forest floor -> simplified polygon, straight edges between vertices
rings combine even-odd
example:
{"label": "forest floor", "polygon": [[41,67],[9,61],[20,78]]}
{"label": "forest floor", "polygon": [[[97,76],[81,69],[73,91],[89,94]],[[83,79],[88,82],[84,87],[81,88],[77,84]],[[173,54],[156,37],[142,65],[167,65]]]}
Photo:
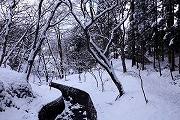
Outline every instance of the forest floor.
{"label": "forest floor", "polygon": [[[180,76],[176,70],[173,74],[174,80],[172,80],[171,75],[168,69],[162,69],[162,76],[158,75],[160,73],[153,69],[151,65],[146,65],[146,70],[140,71],[140,75],[143,81],[143,85],[144,91],[148,101],[146,105],[141,87],[141,81],[139,75],[139,70],[134,67],[131,67],[131,61],[127,60],[126,59],[127,69],[128,72],[124,73],[122,72],[121,61],[119,60],[113,60],[113,65],[117,76],[123,86],[125,93],[123,96],[116,100],[115,100],[118,95],[117,89],[112,81],[108,75],[104,70],[102,73],[102,81],[101,80],[99,75],[99,71],[93,70],[94,75],[97,77],[98,83],[94,78],[89,72],[81,74],[81,80],[79,80],[79,75],[77,74],[67,76],[66,80],[64,79],[58,80],[54,79],[53,82],[55,82],[74,87],[81,89],[89,93],[91,97],[97,111],[98,120],[180,120],[180,113],[179,115],[180,108]],[[29,97],[24,98],[10,97],[6,99],[10,99],[12,105],[9,107],[4,107],[4,111],[0,113],[0,120],[38,120],[38,112],[43,105],[59,97],[62,94],[57,90],[52,88],[51,91],[47,83],[43,82],[40,86],[38,79],[31,77],[30,84],[35,98]],[[22,74],[4,68],[0,68],[0,81],[5,85],[6,89],[11,88],[7,85],[11,85],[12,83],[23,84],[22,79]],[[102,82],[103,81],[104,86],[104,90],[102,93]],[[1,101],[1,107],[2,105],[4,101]],[[16,82],[19,80],[21,82]]]}

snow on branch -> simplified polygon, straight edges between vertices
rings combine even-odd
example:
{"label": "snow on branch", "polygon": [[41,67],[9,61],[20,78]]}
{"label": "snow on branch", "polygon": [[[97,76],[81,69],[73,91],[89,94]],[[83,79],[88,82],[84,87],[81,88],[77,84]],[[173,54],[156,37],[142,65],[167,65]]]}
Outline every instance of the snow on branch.
{"label": "snow on branch", "polygon": [[112,6],[107,8],[94,17],[93,21],[94,19],[94,21],[101,17],[102,15],[110,11],[115,8],[118,4],[118,0],[116,0],[116,4],[112,5]]}
{"label": "snow on branch", "polygon": [[109,38],[103,35],[95,33],[89,35],[92,37],[97,37],[95,36],[103,38],[107,40],[109,40]]}
{"label": "snow on branch", "polygon": [[[92,0],[89,0],[89,2],[87,0],[83,1],[85,0],[81,0],[80,7],[81,5],[81,11],[84,16],[85,19],[87,16],[91,18],[88,19],[91,19],[87,22],[85,22],[85,24],[82,23],[80,19],[78,19],[77,15],[74,13],[72,7],[73,9],[72,2],[69,0],[68,0],[69,4],[67,4],[70,9],[70,11],[73,16],[78,23],[83,29],[87,29],[98,19],[103,15],[108,12],[115,8],[118,4],[118,0],[115,1],[117,2],[113,5],[112,5],[101,12],[99,14],[95,15],[94,13],[94,9],[92,4]],[[84,14],[87,12],[86,7],[86,5],[84,4],[89,3],[89,8],[90,15],[88,14]]]}
{"label": "snow on branch", "polygon": [[[41,33],[41,37],[43,37],[44,39],[45,35],[45,34],[48,28],[51,27],[50,24],[51,21],[54,15],[56,10],[58,7],[62,2],[63,1],[57,1],[51,11],[51,13],[48,18],[45,24]],[[62,20],[61,19],[61,21],[62,21]]]}
{"label": "snow on branch", "polygon": [[108,43],[105,49],[103,54],[107,54],[106,53],[108,50],[111,44],[114,37],[114,31],[118,29],[127,19],[129,15],[129,11],[130,12],[129,10],[125,18],[120,22],[112,29],[110,38]]}
{"label": "snow on branch", "polygon": [[71,13],[72,14],[74,18],[83,29],[86,29],[86,25],[85,27],[80,20],[78,18],[72,10]]}
{"label": "snow on branch", "polygon": [[169,46],[172,46],[174,43],[174,38],[172,38],[169,43]]}
{"label": "snow on branch", "polygon": [[50,25],[50,27],[52,27],[58,24],[64,20],[70,13],[71,12],[67,12],[61,19]]}
{"label": "snow on branch", "polygon": [[8,60],[10,56],[18,45],[23,39],[24,38],[28,31],[28,28],[26,31],[21,37],[18,41],[17,43],[16,41],[16,43],[9,53],[8,54],[6,58],[3,62],[3,64]]}
{"label": "snow on branch", "polygon": [[[110,68],[112,66],[109,64],[109,60],[106,58],[105,54],[103,54],[99,48],[94,42],[90,36],[90,41],[89,41],[94,49],[95,49],[97,53],[94,54],[97,54],[98,54],[100,58],[97,58],[100,59],[101,58],[102,59],[104,64],[106,64],[104,65],[108,67],[106,68]],[[91,50],[93,50],[92,47]],[[97,56],[98,55],[96,55],[96,56]]]}

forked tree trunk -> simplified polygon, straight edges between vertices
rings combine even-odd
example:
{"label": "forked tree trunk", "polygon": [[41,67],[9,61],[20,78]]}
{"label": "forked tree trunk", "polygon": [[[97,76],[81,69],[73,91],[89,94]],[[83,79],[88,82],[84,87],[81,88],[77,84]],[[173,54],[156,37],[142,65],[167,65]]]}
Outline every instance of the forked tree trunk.
{"label": "forked tree trunk", "polygon": [[90,52],[92,55],[103,68],[105,68],[105,69],[108,73],[110,76],[112,80],[116,86],[118,90],[119,94],[117,98],[121,97],[124,93],[124,91],[123,87],[117,77],[113,68],[113,67],[108,60],[105,55],[104,56],[102,52],[101,54],[101,51],[95,48],[90,48],[94,45],[91,46],[92,43],[90,41],[90,37],[87,31],[85,29],[84,31],[88,44],[88,48]]}
{"label": "forked tree trunk", "polygon": [[[87,17],[91,19],[90,22],[89,22],[84,25],[81,21],[74,13],[72,8],[72,4],[70,0],[70,8],[71,12],[75,19],[82,28],[84,32],[86,39],[88,47],[89,50],[92,55],[102,67],[104,67],[106,71],[107,71],[110,76],[112,80],[116,86],[119,92],[118,98],[124,94],[124,92],[123,88],[114,71],[113,67],[110,63],[110,62],[106,56],[107,52],[108,51],[114,37],[114,32],[126,21],[128,17],[128,13],[127,15],[124,20],[123,20],[117,24],[117,26],[112,29],[111,36],[107,45],[104,51],[101,51],[101,50],[97,45],[91,38],[91,35],[89,33],[90,29],[93,25],[94,22],[106,13],[112,10],[116,7],[117,7],[119,0],[116,0],[116,4],[113,5],[104,10],[100,13],[96,15],[94,15],[94,8],[93,10],[92,5],[88,6],[91,8],[87,8],[90,10],[90,17],[87,13],[88,16],[85,15],[85,17]],[[87,12],[85,11],[82,9],[81,9],[83,13]],[[81,0],[81,4],[85,4],[82,2]],[[86,8],[85,5],[84,7]],[[91,5],[91,2],[90,3]]]}

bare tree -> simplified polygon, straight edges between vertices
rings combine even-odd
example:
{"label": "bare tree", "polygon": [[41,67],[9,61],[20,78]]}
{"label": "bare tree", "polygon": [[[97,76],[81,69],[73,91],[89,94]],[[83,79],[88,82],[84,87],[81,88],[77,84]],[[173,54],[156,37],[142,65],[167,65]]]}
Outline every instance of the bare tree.
{"label": "bare tree", "polygon": [[0,60],[0,66],[1,66],[6,55],[7,50],[6,52],[7,47],[8,37],[10,29],[11,23],[12,25],[13,12],[15,8],[18,3],[16,0],[11,1],[11,0],[7,1],[4,1],[8,3],[8,8],[6,9],[10,12],[9,13],[7,17],[7,23],[5,24],[4,31],[3,43],[2,48],[3,46],[2,51],[2,52]]}
{"label": "bare tree", "polygon": [[81,4],[81,12],[84,17],[84,19],[78,17],[74,11],[75,9],[71,1],[69,0],[69,7],[72,15],[77,22],[81,27],[82,28],[86,38],[88,46],[88,48],[90,52],[100,65],[104,67],[108,73],[115,84],[119,92],[119,93],[118,97],[122,96],[124,93],[123,87],[122,86],[116,75],[112,65],[111,66],[110,62],[106,56],[106,54],[113,40],[114,36],[114,32],[125,22],[128,17],[129,16],[124,17],[124,19],[123,19],[117,23],[118,24],[111,29],[110,37],[108,39],[107,37],[108,43],[106,44],[106,48],[102,50],[94,41],[93,39],[94,35],[90,31],[91,28],[95,22],[97,20],[106,13],[114,9],[118,4],[118,0],[112,2],[112,5],[110,5],[106,6],[106,9],[105,9],[101,12],[97,14],[95,12],[95,6],[93,6],[94,2],[91,0],[85,0],[87,1],[81,0],[80,6]]}
{"label": "bare tree", "polygon": [[64,3],[63,0],[57,0],[56,2],[52,3],[53,5],[49,8],[50,10],[51,11],[47,13],[49,13],[46,20],[45,19],[45,23],[42,26],[42,28],[40,28],[41,17],[42,15],[42,11],[43,1],[45,0],[41,0],[39,3],[38,10],[38,18],[36,23],[37,23],[36,27],[35,36],[34,42],[33,42],[30,54],[28,60],[28,62],[24,71],[24,72],[26,75],[26,80],[28,81],[32,67],[34,60],[37,54],[41,48],[42,44],[46,38],[46,33],[49,28],[54,26],[62,21],[69,13],[66,13],[62,15],[64,16],[59,16],[62,18],[57,18],[54,20],[53,18],[55,14],[57,9],[58,9],[58,7]]}
{"label": "bare tree", "polygon": [[29,13],[30,10],[32,13],[33,6],[27,4],[27,1],[15,0],[4,0],[0,5],[0,13],[1,17],[0,21],[4,24],[1,24],[2,29],[1,27],[0,32],[0,36],[2,39],[2,41],[0,41],[1,47],[2,54],[0,56],[0,66],[4,65],[5,68],[7,63],[13,70],[22,71],[22,64],[25,60],[24,58],[28,52],[29,47],[28,47],[31,43],[31,39],[29,39],[32,33],[30,33],[32,29],[34,26],[34,22],[32,18]]}

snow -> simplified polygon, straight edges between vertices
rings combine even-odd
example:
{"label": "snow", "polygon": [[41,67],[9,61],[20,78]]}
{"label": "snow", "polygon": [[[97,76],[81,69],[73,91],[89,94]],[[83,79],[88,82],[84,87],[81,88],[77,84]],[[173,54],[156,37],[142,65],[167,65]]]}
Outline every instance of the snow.
{"label": "snow", "polygon": [[174,43],[174,39],[173,37],[170,41],[169,46],[173,45]]}
{"label": "snow", "polygon": [[[0,68],[0,82],[4,84],[4,88],[6,88],[7,89],[3,92],[5,92],[6,95],[6,97],[9,101],[12,101],[11,107],[7,107],[5,108],[5,112],[0,112],[0,120],[26,120],[24,119],[31,120],[37,120],[38,118],[38,112],[41,108],[44,105],[54,100],[60,96],[61,94],[58,90],[54,89],[49,90],[51,89],[45,84],[40,86],[36,83],[31,82],[31,87],[32,88],[28,87],[32,90],[35,97],[36,98],[31,97],[21,98],[15,97],[17,96],[12,97],[12,96],[8,94],[5,91],[10,89],[13,84],[16,89],[19,85],[29,85],[24,78],[24,74],[18,73],[14,71],[3,68]],[[2,104],[3,105],[4,100],[2,100],[0,104],[0,108]],[[0,99],[1,101],[1,96]]]}
{"label": "snow", "polygon": [[[117,76],[120,82],[122,83],[125,93],[122,97],[115,101],[118,94],[118,91],[114,84],[106,72],[103,72],[103,77],[102,75],[105,90],[102,92],[101,80],[100,80],[98,71],[93,71],[98,79],[98,88],[96,84],[96,81],[90,73],[86,73],[86,82],[84,77],[84,73],[81,74],[81,81],[79,81],[79,77],[77,74],[68,76],[67,75],[66,80],[52,80],[55,82],[74,87],[81,89],[89,93],[91,97],[97,111],[98,120],[117,120],[121,119],[126,120],[173,120],[179,120],[180,116],[179,112],[180,110],[180,75],[176,72],[172,72],[176,80],[172,81],[170,73],[168,69],[162,69],[162,76],[158,76],[160,74],[150,67],[152,66],[146,66],[148,69],[140,72],[141,77],[143,81],[145,94],[148,100],[147,105],[144,99],[140,84],[139,72],[136,68],[131,68],[131,61],[126,60],[128,72],[124,73],[122,69],[120,59],[117,60],[113,60],[113,65]],[[37,120],[38,112],[43,105],[57,98],[62,94],[58,90],[54,89],[49,89],[48,85],[44,83],[40,86],[38,83],[38,79],[33,80],[33,76],[30,81],[31,87],[36,98],[26,97],[28,98],[13,98],[13,102],[20,108],[10,107],[6,107],[5,112],[0,112],[0,120]],[[22,74],[2,68],[0,68],[0,82],[3,82],[8,88],[8,84],[19,81],[23,83]]]}
{"label": "snow", "polygon": [[170,33],[168,31],[168,34],[167,32],[163,38],[163,40],[167,40],[168,36]]}
{"label": "snow", "polygon": [[155,28],[157,23],[155,22],[154,22],[151,24],[152,29],[154,26]]}

